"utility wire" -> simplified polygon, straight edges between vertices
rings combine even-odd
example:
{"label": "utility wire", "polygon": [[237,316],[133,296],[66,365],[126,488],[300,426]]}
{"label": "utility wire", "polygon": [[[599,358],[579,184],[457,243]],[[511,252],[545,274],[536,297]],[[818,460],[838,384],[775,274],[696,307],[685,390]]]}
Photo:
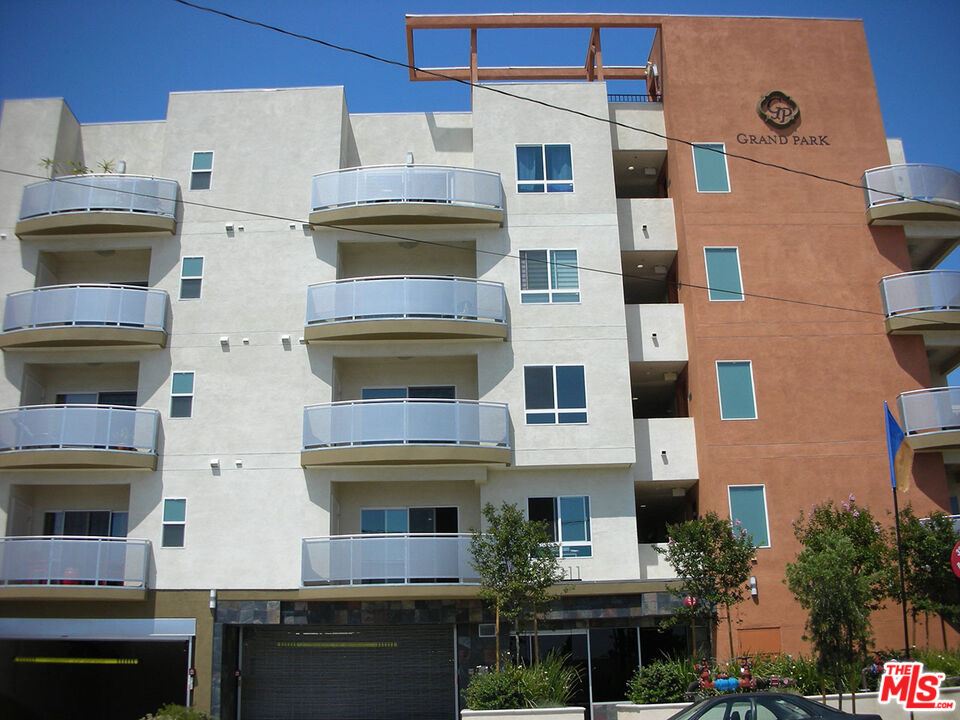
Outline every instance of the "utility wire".
{"label": "utility wire", "polygon": [[864,185],[789,167],[720,149],[623,123],[615,120],[513,93],[499,87],[477,83],[447,75],[438,71],[423,68],[400,61],[394,60],[292,31],[185,0],[172,0],[181,5],[313,43],[332,49],[356,55],[378,62],[422,73],[470,87],[496,93],[504,96],[611,125],[694,147],[759,165],[856,189],[882,193],[900,200],[908,200],[941,207],[953,206],[924,198],[908,196],[892,191],[872,189]]}

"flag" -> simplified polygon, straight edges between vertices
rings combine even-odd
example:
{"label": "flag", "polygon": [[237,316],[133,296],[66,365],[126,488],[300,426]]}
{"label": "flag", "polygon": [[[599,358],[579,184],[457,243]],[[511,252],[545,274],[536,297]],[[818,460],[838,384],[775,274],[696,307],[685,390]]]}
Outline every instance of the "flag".
{"label": "flag", "polygon": [[891,485],[893,489],[897,489],[897,477],[904,479],[904,489],[906,489],[906,482],[912,465],[913,453],[908,443],[904,442],[905,434],[889,409],[886,401],[884,400],[886,432]]}

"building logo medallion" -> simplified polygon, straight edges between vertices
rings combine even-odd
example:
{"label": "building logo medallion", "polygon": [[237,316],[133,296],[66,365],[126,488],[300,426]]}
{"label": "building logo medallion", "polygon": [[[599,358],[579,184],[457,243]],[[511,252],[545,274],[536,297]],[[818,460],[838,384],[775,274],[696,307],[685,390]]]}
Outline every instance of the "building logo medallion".
{"label": "building logo medallion", "polygon": [[782,91],[771,91],[764,95],[757,104],[757,111],[761,118],[768,124],[778,128],[785,128],[795,123],[800,118],[800,109],[796,102]]}

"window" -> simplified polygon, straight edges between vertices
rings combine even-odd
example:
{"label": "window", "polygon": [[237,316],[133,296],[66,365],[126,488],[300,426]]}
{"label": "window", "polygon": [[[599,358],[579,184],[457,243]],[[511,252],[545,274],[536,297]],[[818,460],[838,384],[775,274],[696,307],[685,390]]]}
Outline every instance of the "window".
{"label": "window", "polygon": [[190,185],[190,190],[203,190],[211,188],[211,184],[213,161],[213,151],[199,151],[193,153],[191,178]]}
{"label": "window", "polygon": [[721,419],[726,420],[750,420],[757,419],[752,372],[752,365],[750,361],[717,361],[717,373],[720,403]]}
{"label": "window", "polygon": [[163,508],[162,547],[184,547],[186,498],[165,498]]}
{"label": "window", "polygon": [[580,301],[579,285],[576,250],[520,250],[520,261],[521,303],[567,303]]}
{"label": "window", "polygon": [[545,521],[547,530],[551,542],[557,545],[561,557],[592,557],[590,525],[589,498],[585,496],[562,496],[560,497],[542,497],[528,498],[528,516],[531,521]]}
{"label": "window", "polygon": [[181,270],[180,291],[180,299],[199,299],[201,296],[201,288],[204,257],[184,257],[182,260]]}
{"label": "window", "polygon": [[109,406],[116,406],[137,407],[137,391],[116,391],[114,392],[105,392],[57,393],[55,400],[55,404],[85,404]]}
{"label": "window", "polygon": [[704,251],[709,300],[714,301],[743,301],[744,297],[742,289],[738,250],[736,247],[705,247]]}
{"label": "window", "polygon": [[407,398],[420,399],[456,399],[455,386],[414,386],[407,387],[362,388],[361,399],[365,400],[382,399],[403,399]]}
{"label": "window", "polygon": [[87,536],[110,537],[126,537],[127,533],[128,517],[128,512],[98,511],[49,511],[44,513],[43,536]]}
{"label": "window", "polygon": [[526,418],[527,424],[556,424],[587,423],[584,375],[584,366],[525,366],[524,371]]}
{"label": "window", "polygon": [[573,192],[571,149],[570,144],[555,144],[553,145],[517,145],[517,168],[518,192],[524,193],[537,192]]}
{"label": "window", "polygon": [[730,192],[730,188],[725,151],[724,143],[695,143],[692,148],[694,161],[697,191],[704,193],[725,193]]}
{"label": "window", "polygon": [[171,389],[171,396],[170,417],[192,417],[192,409],[194,386],[194,372],[190,371],[188,372],[174,372],[173,375]]}
{"label": "window", "polygon": [[755,546],[765,548],[770,546],[765,497],[765,488],[762,484],[748,486],[728,486],[728,492],[731,521],[740,524],[752,537]]}
{"label": "window", "polygon": [[366,534],[403,533],[458,533],[458,507],[412,507],[410,508],[373,508],[361,510],[361,533]]}

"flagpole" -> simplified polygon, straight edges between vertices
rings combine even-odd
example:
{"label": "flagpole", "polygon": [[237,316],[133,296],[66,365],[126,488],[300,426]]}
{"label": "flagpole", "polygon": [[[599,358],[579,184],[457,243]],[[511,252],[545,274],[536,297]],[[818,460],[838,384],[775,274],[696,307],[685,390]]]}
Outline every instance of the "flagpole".
{"label": "flagpole", "polygon": [[899,575],[900,595],[900,602],[902,610],[903,622],[905,655],[907,660],[911,658],[908,629],[903,552],[901,541],[901,536],[895,465],[895,457],[905,439],[903,431],[892,415],[885,400],[884,402],[889,462],[892,488]]}

